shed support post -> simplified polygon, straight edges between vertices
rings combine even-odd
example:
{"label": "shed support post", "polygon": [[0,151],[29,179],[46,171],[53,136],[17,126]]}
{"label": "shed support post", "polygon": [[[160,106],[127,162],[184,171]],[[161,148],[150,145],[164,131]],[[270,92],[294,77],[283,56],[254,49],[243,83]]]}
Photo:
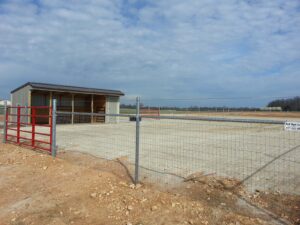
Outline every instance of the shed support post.
{"label": "shed support post", "polygon": [[74,94],[72,94],[72,110],[71,119],[71,123],[74,124]]}
{"label": "shed support post", "polygon": [[[30,90],[27,92],[29,93],[28,96],[28,107],[29,105],[28,110],[28,114],[31,115],[32,114],[31,105],[32,107],[31,101],[32,97],[31,99],[32,91]],[[28,123],[32,123],[32,118],[30,115],[28,118]]]}
{"label": "shed support post", "polygon": [[49,102],[49,106],[52,107],[52,103],[53,95],[51,91],[50,93]]}
{"label": "shed support post", "polygon": [[136,144],[135,161],[135,177],[134,181],[136,185],[139,181],[139,152],[140,142],[139,144],[140,136],[140,97],[137,97],[136,100]]}

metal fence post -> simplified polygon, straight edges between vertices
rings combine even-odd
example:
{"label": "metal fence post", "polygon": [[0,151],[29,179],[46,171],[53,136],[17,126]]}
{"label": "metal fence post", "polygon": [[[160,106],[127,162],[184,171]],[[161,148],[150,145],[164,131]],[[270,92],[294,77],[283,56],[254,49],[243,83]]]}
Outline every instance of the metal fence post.
{"label": "metal fence post", "polygon": [[4,117],[3,124],[3,143],[6,143],[6,139],[7,127],[7,122],[8,124],[7,117],[7,102],[5,99],[4,104],[3,119]]}
{"label": "metal fence post", "polygon": [[135,177],[134,181],[136,185],[139,181],[139,148],[140,130],[140,118],[141,120],[140,113],[140,97],[137,97],[136,100],[136,143],[135,160]]}
{"label": "metal fence post", "polygon": [[51,119],[52,125],[52,131],[51,133],[52,137],[52,141],[51,152],[53,157],[56,157],[56,150],[57,152],[56,143],[56,99],[53,99],[52,102],[52,121]]}

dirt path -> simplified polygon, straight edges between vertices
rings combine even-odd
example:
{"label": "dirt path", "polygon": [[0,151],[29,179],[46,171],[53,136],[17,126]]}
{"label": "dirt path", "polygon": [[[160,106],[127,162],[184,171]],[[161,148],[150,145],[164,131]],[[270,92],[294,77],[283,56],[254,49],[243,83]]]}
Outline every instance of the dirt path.
{"label": "dirt path", "polygon": [[[202,112],[182,111],[177,111],[172,115],[202,116],[213,117],[236,118],[255,119],[259,119],[280,120],[286,120],[299,121],[300,119],[300,113],[298,112],[270,112],[266,111],[252,112],[225,112],[227,111],[221,112]],[[161,114],[164,115],[164,113]],[[171,113],[166,113],[169,114]]]}
{"label": "dirt path", "polygon": [[[274,224],[278,223],[264,213],[252,209],[238,198],[235,194],[220,188],[214,180],[192,180],[173,190],[166,190],[146,184],[139,186],[133,186],[129,175],[131,168],[121,159],[117,162],[110,162],[79,153],[70,152],[60,153],[57,159],[44,154],[10,145],[0,145],[0,225],[27,225],[31,224],[44,225],[48,224],[55,225],[75,224],[107,225],[111,224],[122,225],[147,225],[204,224],[250,224]],[[287,218],[296,223],[296,217]],[[244,192],[240,188],[238,192]]]}

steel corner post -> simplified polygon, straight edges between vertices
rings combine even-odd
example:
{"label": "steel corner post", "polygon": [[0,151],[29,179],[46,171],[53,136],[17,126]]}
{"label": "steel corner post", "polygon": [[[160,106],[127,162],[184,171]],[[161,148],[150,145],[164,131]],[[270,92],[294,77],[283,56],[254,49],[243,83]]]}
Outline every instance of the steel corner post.
{"label": "steel corner post", "polygon": [[4,110],[3,114],[4,118],[3,125],[3,138],[2,142],[5,143],[6,143],[7,135],[8,118],[7,105],[7,101],[4,101]]}
{"label": "steel corner post", "polygon": [[134,181],[136,185],[139,181],[139,150],[140,132],[140,118],[141,120],[140,113],[140,97],[137,97],[136,100],[136,139],[135,160],[135,174]]}
{"label": "steel corner post", "polygon": [[51,141],[52,139],[51,144],[51,153],[53,157],[56,157],[57,150],[56,141],[56,114],[57,116],[56,112],[56,108],[57,104],[56,103],[56,99],[53,99],[52,102],[52,110],[50,107],[51,113]]}

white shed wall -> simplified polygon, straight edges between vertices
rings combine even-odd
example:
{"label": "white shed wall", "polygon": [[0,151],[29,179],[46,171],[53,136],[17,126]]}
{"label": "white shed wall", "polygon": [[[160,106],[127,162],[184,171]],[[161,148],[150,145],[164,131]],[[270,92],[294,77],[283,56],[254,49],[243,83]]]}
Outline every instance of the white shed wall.
{"label": "white shed wall", "polygon": [[[29,85],[22,88],[11,94],[11,105],[14,106],[30,106],[30,96],[31,88]],[[25,116],[21,117],[21,122],[26,123],[30,122],[29,121],[29,117],[23,117]],[[17,113],[17,109],[13,108],[12,111],[13,115]],[[14,117],[13,116],[12,121],[16,121],[16,117]],[[25,111],[25,109],[22,110],[24,111],[23,113],[29,113],[27,109],[26,112]]]}
{"label": "white shed wall", "polygon": [[[106,97],[106,114],[119,114],[120,110],[120,99],[119,97],[115,97],[110,96]],[[105,121],[107,123],[118,123],[119,121],[119,117],[111,116],[106,116]]]}

